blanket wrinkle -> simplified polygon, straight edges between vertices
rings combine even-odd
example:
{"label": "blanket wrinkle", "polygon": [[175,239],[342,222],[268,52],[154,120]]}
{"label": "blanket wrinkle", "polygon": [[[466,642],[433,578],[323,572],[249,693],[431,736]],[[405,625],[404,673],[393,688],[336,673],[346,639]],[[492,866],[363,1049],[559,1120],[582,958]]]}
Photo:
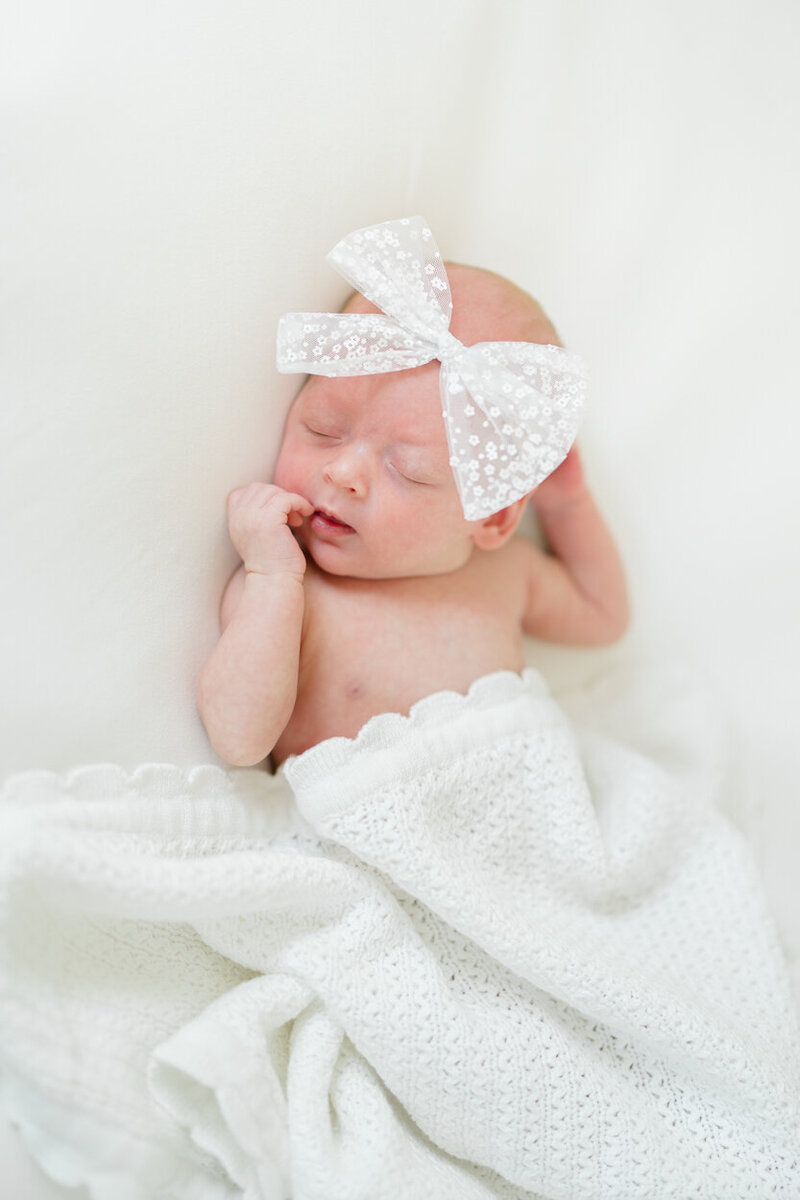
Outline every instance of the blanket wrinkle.
{"label": "blanket wrinkle", "polygon": [[355,739],[332,739],[287,762],[279,773],[149,765],[128,773],[105,763],[61,775],[32,771],[7,780],[0,801],[0,1099],[46,1170],[63,1182],[84,1182],[93,1198],[245,1197],[249,1200],[411,1200],[419,1196],[522,1200],[720,1200],[800,1193],[800,1038],[784,965],[746,844],[687,776],[610,737],[573,726],[534,671],[484,676],[465,695],[437,692],[403,716],[374,717]]}

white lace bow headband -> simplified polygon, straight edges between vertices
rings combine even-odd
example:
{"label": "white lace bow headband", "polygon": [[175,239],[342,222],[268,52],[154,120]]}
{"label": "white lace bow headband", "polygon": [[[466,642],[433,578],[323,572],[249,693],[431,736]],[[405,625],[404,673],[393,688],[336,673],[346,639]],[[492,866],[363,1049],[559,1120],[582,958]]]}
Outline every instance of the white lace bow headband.
{"label": "white lace bow headband", "polygon": [[326,258],[351,285],[383,311],[379,314],[347,313],[291,313],[279,320],[276,362],[280,371],[339,376],[374,374],[421,366],[435,358],[441,360],[440,389],[451,464],[466,519],[477,520],[489,516],[529,493],[563,461],[576,435],[586,383],[582,360],[559,347],[525,342],[486,342],[467,347],[449,332],[453,305],[447,275],[433,235],[423,217],[417,216],[374,225],[351,233],[336,245]]}

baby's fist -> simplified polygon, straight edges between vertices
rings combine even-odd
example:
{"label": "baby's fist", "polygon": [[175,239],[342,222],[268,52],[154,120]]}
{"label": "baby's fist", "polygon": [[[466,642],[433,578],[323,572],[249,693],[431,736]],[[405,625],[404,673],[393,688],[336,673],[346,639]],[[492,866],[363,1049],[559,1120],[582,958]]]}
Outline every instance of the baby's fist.
{"label": "baby's fist", "polygon": [[230,536],[248,571],[264,575],[277,574],[290,574],[302,579],[305,571],[305,559],[301,549],[291,532],[290,527],[298,527],[305,516],[310,516],[314,507],[300,494],[287,492],[274,485],[255,482],[231,491],[227,501],[227,513]]}
{"label": "baby's fist", "polygon": [[584,495],[586,486],[583,468],[577,447],[574,443],[564,460],[533,492],[531,496],[532,503],[540,513],[565,508]]}

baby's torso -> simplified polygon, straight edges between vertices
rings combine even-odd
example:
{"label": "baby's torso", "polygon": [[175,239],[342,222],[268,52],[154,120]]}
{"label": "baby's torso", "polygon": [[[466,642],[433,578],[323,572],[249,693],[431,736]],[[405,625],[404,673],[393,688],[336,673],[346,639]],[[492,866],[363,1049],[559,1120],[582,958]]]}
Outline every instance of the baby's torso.
{"label": "baby's torso", "polygon": [[297,698],[292,716],[273,750],[275,765],[331,736],[354,736],[369,718],[381,712],[407,713],[415,702],[434,692],[446,689],[464,693],[479,676],[501,669],[519,671],[523,665],[521,621],[525,603],[526,582],[514,538],[510,544],[491,554],[476,551],[466,566],[448,575],[397,580],[362,580],[327,576],[310,562],[305,579],[306,606]]}

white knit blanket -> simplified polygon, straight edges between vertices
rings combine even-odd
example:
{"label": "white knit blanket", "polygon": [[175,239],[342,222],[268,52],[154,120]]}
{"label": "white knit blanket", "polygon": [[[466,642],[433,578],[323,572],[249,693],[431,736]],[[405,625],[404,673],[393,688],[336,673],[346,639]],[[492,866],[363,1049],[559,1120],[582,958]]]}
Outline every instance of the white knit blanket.
{"label": "white knit blanket", "polygon": [[780,955],[746,845],[704,797],[644,756],[605,737],[577,733],[533,671],[487,675],[465,697],[440,692],[417,705],[410,716],[380,715],[353,740],[333,739],[290,761],[275,778],[256,770],[89,767],[63,777],[38,771],[9,779],[0,804],[2,1102],[47,1170],[64,1183],[85,1183],[99,1200],[286,1200],[486,1200],[490,1197],[545,1197],[549,1200],[645,1200],[800,1196],[800,1061],[797,1022]]}

